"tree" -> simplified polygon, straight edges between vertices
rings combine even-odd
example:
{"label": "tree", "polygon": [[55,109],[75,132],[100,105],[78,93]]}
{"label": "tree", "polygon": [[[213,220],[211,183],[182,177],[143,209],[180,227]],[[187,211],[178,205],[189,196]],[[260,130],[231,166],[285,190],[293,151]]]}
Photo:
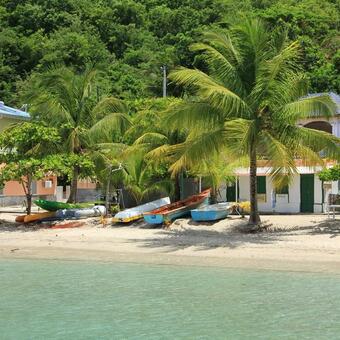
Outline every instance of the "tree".
{"label": "tree", "polygon": [[[26,97],[31,106],[30,109],[34,117],[41,120],[50,126],[57,127],[63,137],[64,151],[76,155],[90,154],[95,147],[96,143],[107,142],[112,142],[114,138],[127,129],[130,124],[130,120],[127,113],[127,109],[123,102],[116,98],[110,97],[98,97],[98,92],[96,86],[96,82],[98,75],[98,71],[89,68],[84,72],[80,74],[76,73],[68,68],[63,67],[61,68],[55,68],[32,79],[32,82]],[[73,170],[69,202],[76,202],[78,177],[81,175],[81,168],[75,164]]]}
{"label": "tree", "polygon": [[23,123],[5,131],[0,135],[1,161],[4,165],[0,168],[0,181],[2,185],[9,180],[15,180],[21,183],[26,197],[26,210],[27,214],[31,214],[32,196],[32,181],[41,179],[48,175],[67,174],[68,169],[65,163],[67,157],[57,153],[58,149],[57,146],[61,141],[61,137],[56,129],[46,127],[37,123]]}
{"label": "tree", "polygon": [[314,96],[307,96],[308,82],[298,65],[299,47],[296,42],[288,43],[286,31],[278,30],[274,31],[267,29],[262,21],[255,19],[245,20],[226,31],[205,33],[202,42],[191,46],[194,51],[204,54],[207,72],[196,69],[179,68],[169,76],[175,83],[183,86],[194,96],[182,104],[173,106],[172,113],[167,116],[166,124],[174,126],[187,126],[191,131],[185,142],[167,151],[181,155],[172,166],[172,171],[177,172],[185,167],[193,167],[203,159],[212,159],[217,156],[228,157],[231,161],[245,156],[249,159],[250,175],[250,193],[251,209],[249,224],[260,225],[260,219],[257,205],[256,176],[258,159],[263,159],[272,167],[271,176],[275,186],[280,187],[287,183],[293,174],[297,172],[295,158],[301,158],[310,164],[324,163],[318,153],[322,149],[330,158],[339,158],[339,139],[327,133],[297,126],[298,121],[311,115],[319,115],[331,116],[335,111],[335,107],[328,95]]}
{"label": "tree", "polygon": [[326,168],[319,172],[318,176],[321,181],[339,181],[340,179],[340,165],[338,164],[330,168]]}
{"label": "tree", "polygon": [[158,194],[173,195],[173,182],[168,178],[166,169],[162,169],[151,162],[145,159],[145,152],[141,151],[137,152],[135,148],[133,155],[129,154],[124,164],[124,171],[122,172],[123,182],[125,187],[133,197],[138,205],[142,202],[142,200],[153,194]]}
{"label": "tree", "polygon": [[[133,118],[133,124],[124,137],[130,145],[132,144],[129,149],[130,154],[135,151],[140,152],[144,152],[146,160],[151,163],[156,172],[161,173],[164,180],[170,181],[169,173],[166,177],[167,170],[173,161],[173,158],[164,158],[164,150],[169,149],[173,145],[177,144],[184,141],[187,134],[186,129],[169,129],[164,123],[164,116],[166,116],[169,105],[180,102],[174,98],[157,98],[159,99],[142,100],[138,100],[133,103],[136,113]],[[179,174],[174,174],[174,199],[180,200],[180,178]]]}

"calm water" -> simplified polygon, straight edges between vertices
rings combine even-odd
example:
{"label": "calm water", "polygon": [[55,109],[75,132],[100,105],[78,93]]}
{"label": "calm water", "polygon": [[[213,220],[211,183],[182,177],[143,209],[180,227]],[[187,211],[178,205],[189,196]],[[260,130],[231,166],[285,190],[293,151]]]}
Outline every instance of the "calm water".
{"label": "calm water", "polygon": [[0,261],[0,339],[209,339],[340,339],[340,276],[300,273],[268,272],[207,268],[98,263],[12,260],[14,261]]}

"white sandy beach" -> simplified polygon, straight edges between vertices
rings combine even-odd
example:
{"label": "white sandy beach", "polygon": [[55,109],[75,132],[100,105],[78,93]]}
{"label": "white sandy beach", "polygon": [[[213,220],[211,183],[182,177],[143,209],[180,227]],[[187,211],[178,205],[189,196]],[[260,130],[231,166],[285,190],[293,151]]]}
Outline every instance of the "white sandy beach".
{"label": "white sandy beach", "polygon": [[212,266],[299,271],[340,273],[340,220],[330,220],[324,215],[275,215],[261,216],[268,227],[268,231],[255,234],[246,234],[239,231],[239,227],[247,221],[236,216],[214,224],[208,223],[197,224],[188,219],[181,219],[174,222],[169,229],[151,228],[142,222],[132,224],[127,226],[106,224],[106,226],[101,225],[97,219],[88,220],[84,227],[69,229],[51,229],[34,226],[29,227],[13,223],[16,213],[0,213],[0,258],[14,258],[112,261],[161,264]]}

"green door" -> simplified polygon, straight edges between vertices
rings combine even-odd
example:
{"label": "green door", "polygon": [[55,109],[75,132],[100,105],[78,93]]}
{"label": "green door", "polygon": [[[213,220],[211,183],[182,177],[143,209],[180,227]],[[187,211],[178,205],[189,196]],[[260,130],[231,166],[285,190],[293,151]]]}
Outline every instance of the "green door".
{"label": "green door", "polygon": [[[236,202],[236,182],[234,182],[229,184],[228,183],[226,197],[227,202]],[[239,192],[239,185],[237,181],[238,189],[238,194]],[[239,197],[239,194],[238,195]]]}
{"label": "green door", "polygon": [[304,174],[300,175],[300,198],[301,196],[300,211],[303,212],[314,212],[314,174]]}

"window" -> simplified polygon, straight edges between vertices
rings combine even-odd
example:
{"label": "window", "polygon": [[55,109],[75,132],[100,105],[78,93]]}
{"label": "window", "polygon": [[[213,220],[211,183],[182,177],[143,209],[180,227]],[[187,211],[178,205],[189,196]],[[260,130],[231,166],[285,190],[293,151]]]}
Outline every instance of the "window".
{"label": "window", "polygon": [[286,185],[280,188],[281,189],[276,189],[276,194],[284,194],[288,195],[289,193],[289,189],[288,185]]}
{"label": "window", "polygon": [[260,194],[266,194],[266,176],[257,176],[257,193]]}

